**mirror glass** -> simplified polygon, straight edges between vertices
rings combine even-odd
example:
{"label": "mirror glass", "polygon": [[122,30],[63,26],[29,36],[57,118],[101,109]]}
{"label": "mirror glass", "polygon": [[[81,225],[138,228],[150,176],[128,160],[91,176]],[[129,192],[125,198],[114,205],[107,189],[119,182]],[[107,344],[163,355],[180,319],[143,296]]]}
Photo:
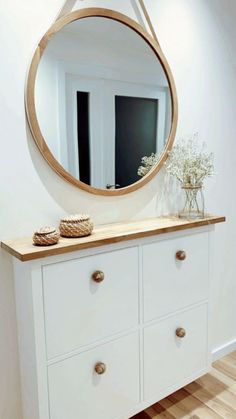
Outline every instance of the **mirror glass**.
{"label": "mirror glass", "polygon": [[[86,17],[66,25],[50,39],[39,62],[35,83],[35,102],[36,114],[41,132],[48,147],[55,158],[65,170],[77,179],[96,188],[113,189],[123,188],[140,180],[157,161],[164,149],[170,133],[172,117],[171,96],[167,77],[159,60],[149,45],[137,32],[120,22],[102,17]],[[151,157],[151,163],[145,170],[140,169],[143,156]]]}

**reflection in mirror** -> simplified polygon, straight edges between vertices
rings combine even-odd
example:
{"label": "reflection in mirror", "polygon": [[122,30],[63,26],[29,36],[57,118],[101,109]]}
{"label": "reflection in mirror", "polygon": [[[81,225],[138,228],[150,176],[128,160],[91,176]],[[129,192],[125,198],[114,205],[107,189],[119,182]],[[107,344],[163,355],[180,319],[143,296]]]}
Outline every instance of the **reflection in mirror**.
{"label": "reflection in mirror", "polygon": [[50,40],[43,54],[38,67],[35,88],[35,96],[36,112],[42,134],[50,150],[58,162],[73,176],[83,182],[97,188],[122,188],[137,182],[140,178],[138,171],[142,157],[149,156],[153,153],[161,155],[169,136],[171,125],[171,96],[167,78],[159,60],[151,48],[142,37],[129,27],[117,21],[101,17],[91,17],[80,19],[65,26]]}

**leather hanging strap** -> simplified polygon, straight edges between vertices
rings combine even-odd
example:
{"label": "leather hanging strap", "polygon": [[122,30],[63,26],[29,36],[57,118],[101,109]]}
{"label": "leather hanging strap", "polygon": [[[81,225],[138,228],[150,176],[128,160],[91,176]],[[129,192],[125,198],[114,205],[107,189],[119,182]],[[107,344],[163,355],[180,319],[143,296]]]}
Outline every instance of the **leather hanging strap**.
{"label": "leather hanging strap", "polygon": [[64,3],[64,4],[57,16],[56,20],[60,19],[62,17],[70,12],[73,8],[77,0],[66,0]]}
{"label": "leather hanging strap", "polygon": [[149,27],[153,37],[158,44],[159,44],[156,33],[153,26],[149,15],[145,5],[144,2],[144,0],[138,0],[138,1],[140,5],[144,15]]}

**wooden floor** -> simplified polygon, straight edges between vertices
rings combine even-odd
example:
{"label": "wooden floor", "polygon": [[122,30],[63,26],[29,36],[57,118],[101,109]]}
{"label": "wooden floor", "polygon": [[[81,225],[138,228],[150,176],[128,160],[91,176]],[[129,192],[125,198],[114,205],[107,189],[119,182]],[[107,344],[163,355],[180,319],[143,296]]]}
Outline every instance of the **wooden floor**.
{"label": "wooden floor", "polygon": [[219,418],[230,419],[236,419],[236,352],[234,352],[213,364],[212,371],[199,379],[183,388],[132,418],[133,419],[199,419],[215,419]]}

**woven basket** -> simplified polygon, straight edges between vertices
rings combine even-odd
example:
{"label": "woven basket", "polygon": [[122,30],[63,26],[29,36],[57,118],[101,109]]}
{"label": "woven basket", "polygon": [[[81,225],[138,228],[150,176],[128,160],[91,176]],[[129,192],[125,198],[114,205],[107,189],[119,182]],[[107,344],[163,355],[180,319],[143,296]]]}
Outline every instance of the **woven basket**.
{"label": "woven basket", "polygon": [[75,214],[77,215],[72,215],[65,217],[61,219],[59,228],[61,236],[66,237],[74,238],[87,236],[91,234],[93,229],[93,224],[91,220],[90,221],[90,216],[85,214]]}
{"label": "woven basket", "polygon": [[53,245],[58,243],[59,239],[60,236],[58,231],[53,227],[43,227],[34,233],[33,238],[33,244],[39,246],[48,246]]}

